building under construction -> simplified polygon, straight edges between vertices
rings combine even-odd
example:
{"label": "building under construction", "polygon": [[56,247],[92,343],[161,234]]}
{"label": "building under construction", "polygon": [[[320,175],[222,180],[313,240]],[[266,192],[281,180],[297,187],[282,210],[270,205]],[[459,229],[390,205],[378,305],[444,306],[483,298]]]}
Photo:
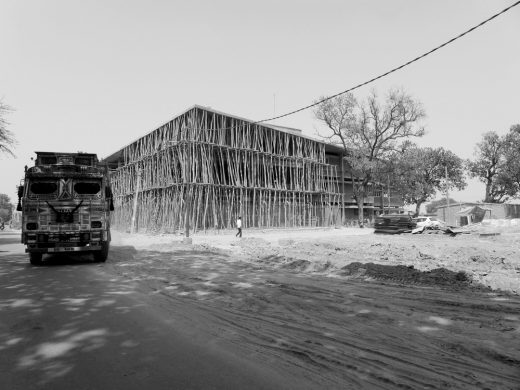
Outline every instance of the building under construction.
{"label": "building under construction", "polygon": [[[176,232],[188,228],[192,231],[234,228],[236,217],[241,216],[244,227],[252,228],[323,226],[342,224],[350,214],[353,219],[356,207],[349,193],[349,176],[343,169],[341,149],[305,136],[299,130],[251,121],[201,106],[194,106],[165,124],[104,159],[113,170],[111,178],[115,202],[112,224],[116,229],[127,230],[132,226],[141,231]],[[368,212],[373,210],[374,197],[368,198],[366,207]]]}

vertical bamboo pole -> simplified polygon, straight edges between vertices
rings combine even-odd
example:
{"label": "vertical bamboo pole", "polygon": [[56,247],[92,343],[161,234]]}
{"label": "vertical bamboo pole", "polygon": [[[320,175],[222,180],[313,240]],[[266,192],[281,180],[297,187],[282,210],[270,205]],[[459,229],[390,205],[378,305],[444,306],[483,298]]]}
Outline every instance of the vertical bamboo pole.
{"label": "vertical bamboo pole", "polygon": [[140,186],[141,176],[141,172],[140,168],[137,172],[136,183],[134,197],[133,208],[131,222],[131,229],[130,233],[133,234],[135,231],[135,225],[137,210],[139,192]]}

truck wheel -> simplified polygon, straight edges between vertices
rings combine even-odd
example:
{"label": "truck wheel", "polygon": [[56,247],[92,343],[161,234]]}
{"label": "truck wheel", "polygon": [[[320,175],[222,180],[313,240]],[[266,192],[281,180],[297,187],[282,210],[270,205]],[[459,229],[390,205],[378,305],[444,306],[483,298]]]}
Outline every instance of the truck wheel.
{"label": "truck wheel", "polygon": [[29,252],[30,262],[33,265],[41,265],[42,261],[42,253],[38,252],[31,252],[30,254]]}
{"label": "truck wheel", "polygon": [[109,248],[109,242],[104,242],[101,244],[101,248],[103,248],[99,251],[95,251],[94,253],[94,257],[95,261],[100,262],[105,262],[108,256]]}

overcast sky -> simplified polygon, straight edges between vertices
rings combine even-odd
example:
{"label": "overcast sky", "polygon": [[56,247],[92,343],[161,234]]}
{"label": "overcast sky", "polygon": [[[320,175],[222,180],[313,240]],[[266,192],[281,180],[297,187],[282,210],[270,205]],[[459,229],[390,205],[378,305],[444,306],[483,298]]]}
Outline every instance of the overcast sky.
{"label": "overcast sky", "polygon": [[[90,1],[68,0],[0,0],[0,99],[15,110],[6,118],[17,139],[16,159],[0,154],[0,190],[16,202],[16,186],[35,151],[85,151],[105,157],[169,120],[195,103],[254,120],[260,120],[308,105],[320,96],[335,94],[376,76],[433,48],[512,4],[515,0],[392,0],[273,0],[251,1],[244,0],[166,1],[108,0]],[[357,91],[355,95],[362,99],[373,89],[383,96],[390,87],[401,87],[422,102],[427,113],[425,123],[428,133],[419,143],[423,146],[445,147],[463,158],[470,158],[483,133],[492,130],[504,135],[514,123],[520,123],[520,5],[474,32],[418,62]],[[279,120],[276,124],[299,128],[312,137],[321,129],[310,110]],[[467,190],[452,194],[458,201],[476,201],[484,198],[484,186],[472,180]]]}

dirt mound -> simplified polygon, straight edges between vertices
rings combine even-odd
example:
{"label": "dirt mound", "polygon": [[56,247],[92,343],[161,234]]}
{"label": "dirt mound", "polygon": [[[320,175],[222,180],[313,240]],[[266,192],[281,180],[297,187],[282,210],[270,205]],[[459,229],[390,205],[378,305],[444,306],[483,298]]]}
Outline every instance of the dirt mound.
{"label": "dirt mound", "polygon": [[471,279],[465,272],[456,272],[443,268],[439,268],[428,271],[421,271],[416,269],[412,266],[396,265],[386,265],[370,263],[362,263],[356,262],[347,265],[341,269],[341,275],[357,278],[382,280],[387,281],[404,284],[434,286],[432,285],[441,286],[464,287],[471,285]]}
{"label": "dirt mound", "polygon": [[311,266],[311,262],[307,260],[294,260],[281,266],[283,267],[281,268],[299,271],[303,271],[310,267]]}
{"label": "dirt mound", "polygon": [[[258,266],[264,266],[309,274],[315,273],[323,275],[338,276],[345,274],[351,278],[354,274],[348,274],[348,264],[355,263],[363,264],[372,263],[393,267],[402,266],[389,273],[397,280],[405,274],[402,270],[411,267],[406,277],[409,282],[451,284],[451,275],[462,271],[477,285],[481,284],[496,290],[508,291],[520,294],[520,234],[509,232],[497,236],[481,237],[480,230],[452,237],[444,234],[420,235],[405,234],[399,235],[376,235],[369,229],[324,229],[322,230],[297,230],[293,231],[279,230],[268,231],[246,230],[243,238],[236,238],[234,231],[227,234],[216,234],[194,235],[192,246],[184,244],[181,236],[121,235],[114,240],[114,245],[131,245],[138,249],[146,249],[163,252],[183,250],[197,250],[227,256],[229,261],[241,261],[254,263]],[[379,274],[363,276],[382,279],[385,272]],[[449,270],[450,275],[442,275],[437,269]],[[366,269],[362,267],[353,273],[367,273]]]}

